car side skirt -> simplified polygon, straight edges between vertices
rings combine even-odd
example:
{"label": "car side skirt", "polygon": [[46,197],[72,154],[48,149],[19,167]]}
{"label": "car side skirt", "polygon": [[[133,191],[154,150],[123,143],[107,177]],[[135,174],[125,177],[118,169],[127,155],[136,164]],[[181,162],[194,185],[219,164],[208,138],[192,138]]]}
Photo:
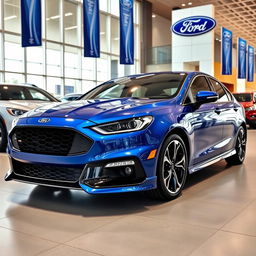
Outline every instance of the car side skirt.
{"label": "car side skirt", "polygon": [[215,163],[219,162],[219,161],[229,157],[235,154],[236,154],[236,150],[234,149],[231,150],[220,155],[210,160],[208,160],[202,163],[197,164],[199,165],[194,166],[191,168],[189,168],[189,173],[193,173],[202,169]]}

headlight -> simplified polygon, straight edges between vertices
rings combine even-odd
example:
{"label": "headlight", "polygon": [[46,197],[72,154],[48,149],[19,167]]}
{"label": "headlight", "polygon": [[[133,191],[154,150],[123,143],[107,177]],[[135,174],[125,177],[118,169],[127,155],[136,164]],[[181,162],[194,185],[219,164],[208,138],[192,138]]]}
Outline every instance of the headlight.
{"label": "headlight", "polygon": [[18,116],[22,115],[28,111],[20,109],[12,108],[6,108],[7,112],[11,115],[14,116]]}
{"label": "headlight", "polygon": [[140,117],[128,119],[110,123],[105,124],[92,127],[93,130],[98,132],[98,133],[106,135],[109,134],[114,134],[121,133],[138,131],[146,128],[152,122],[153,118],[152,116],[143,116],[145,117]]}

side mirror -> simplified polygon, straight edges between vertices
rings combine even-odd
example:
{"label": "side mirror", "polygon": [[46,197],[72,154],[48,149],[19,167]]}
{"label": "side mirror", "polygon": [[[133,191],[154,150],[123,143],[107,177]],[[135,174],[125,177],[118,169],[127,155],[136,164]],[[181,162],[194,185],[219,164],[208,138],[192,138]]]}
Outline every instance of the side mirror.
{"label": "side mirror", "polygon": [[217,93],[212,91],[199,91],[196,95],[196,99],[197,103],[201,104],[206,103],[214,102],[218,100],[219,97]]}

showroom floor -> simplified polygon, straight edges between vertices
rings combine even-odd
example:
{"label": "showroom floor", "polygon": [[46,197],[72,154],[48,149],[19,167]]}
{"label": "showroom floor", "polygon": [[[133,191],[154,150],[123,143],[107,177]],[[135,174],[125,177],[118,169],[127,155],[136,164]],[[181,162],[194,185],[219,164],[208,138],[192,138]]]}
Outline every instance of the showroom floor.
{"label": "showroom floor", "polygon": [[[76,256],[83,255],[87,256],[100,255],[106,255],[110,256],[121,255],[160,255],[227,256],[256,256],[256,250],[256,131],[249,129],[249,136],[246,161],[243,166],[226,167],[225,161],[221,162],[192,175],[182,196],[176,200],[167,203],[153,201],[140,194],[134,194],[99,196],[91,196],[79,191],[55,191],[47,188],[13,182],[4,182],[1,177],[0,184],[0,255],[22,255],[27,256],[31,255],[56,256],[61,255]],[[0,154],[0,174],[3,178],[9,167],[6,154]]]}

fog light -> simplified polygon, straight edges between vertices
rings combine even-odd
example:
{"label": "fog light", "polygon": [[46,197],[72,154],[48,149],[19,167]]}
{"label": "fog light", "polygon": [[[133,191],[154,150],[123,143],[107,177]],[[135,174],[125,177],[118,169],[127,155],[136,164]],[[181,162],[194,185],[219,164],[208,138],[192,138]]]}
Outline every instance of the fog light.
{"label": "fog light", "polygon": [[135,162],[132,160],[130,160],[128,161],[117,162],[109,163],[104,167],[108,168],[115,167],[127,166],[131,165],[135,165]]}
{"label": "fog light", "polygon": [[131,175],[133,171],[131,167],[126,167],[125,170],[125,175],[130,176]]}

